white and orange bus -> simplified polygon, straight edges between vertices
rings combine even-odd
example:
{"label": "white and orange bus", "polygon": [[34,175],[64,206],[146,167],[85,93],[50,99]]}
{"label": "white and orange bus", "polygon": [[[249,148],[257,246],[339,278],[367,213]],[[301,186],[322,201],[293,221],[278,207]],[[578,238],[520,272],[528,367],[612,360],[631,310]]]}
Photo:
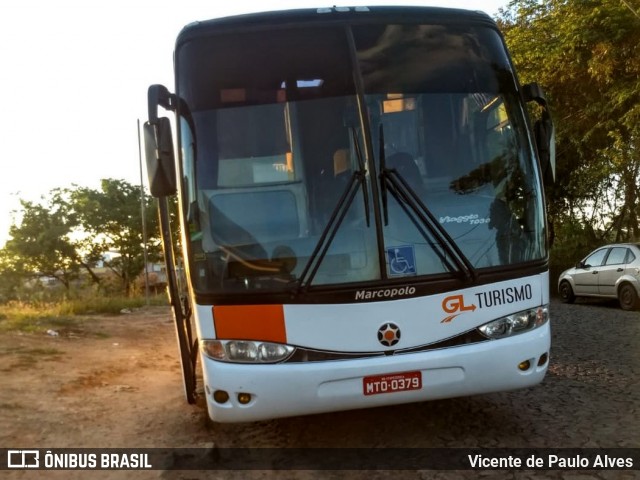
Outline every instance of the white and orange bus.
{"label": "white and orange bus", "polygon": [[[550,350],[548,255],[543,179],[553,171],[553,130],[543,93],[536,84],[520,86],[497,24],[483,13],[448,9],[413,7],[331,8],[243,15],[190,24],[179,34],[175,49],[175,94],[159,84],[149,88],[149,121],[144,125],[151,194],[160,198],[160,215],[187,400],[196,400],[196,370],[200,364],[209,416],[217,422],[236,422],[421,401],[529,387],[541,382],[547,370]],[[167,198],[177,193],[180,224],[180,252],[173,253]],[[538,103],[539,120],[531,124],[525,104]],[[159,107],[175,113],[175,123],[158,115]],[[185,265],[185,282],[178,281],[176,263]]]}

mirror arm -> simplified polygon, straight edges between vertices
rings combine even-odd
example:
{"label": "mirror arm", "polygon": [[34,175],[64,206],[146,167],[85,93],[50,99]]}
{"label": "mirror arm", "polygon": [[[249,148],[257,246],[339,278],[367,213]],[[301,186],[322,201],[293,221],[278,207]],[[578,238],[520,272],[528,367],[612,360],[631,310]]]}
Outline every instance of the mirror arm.
{"label": "mirror arm", "polygon": [[176,96],[170,93],[166,87],[162,85],[157,84],[155,85],[151,85],[148,90],[148,113],[149,123],[153,124],[157,124],[158,118],[158,106],[161,106],[167,110],[172,111],[176,111]]}
{"label": "mirror arm", "polygon": [[544,91],[536,81],[531,83],[527,84],[522,87],[524,98],[526,102],[534,101],[544,108],[548,107],[547,106],[547,100]]}

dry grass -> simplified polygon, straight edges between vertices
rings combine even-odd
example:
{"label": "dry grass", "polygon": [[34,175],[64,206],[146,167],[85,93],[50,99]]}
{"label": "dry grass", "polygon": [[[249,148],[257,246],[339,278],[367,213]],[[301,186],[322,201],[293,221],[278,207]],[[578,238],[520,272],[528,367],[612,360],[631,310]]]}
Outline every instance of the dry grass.
{"label": "dry grass", "polygon": [[[119,314],[124,310],[133,310],[147,305],[144,297],[129,298],[125,297],[92,297],[82,299],[66,300],[55,303],[40,303],[12,302],[0,306],[0,332],[15,331],[21,331],[27,333],[35,333],[56,329],[77,327],[88,316],[98,314],[110,314],[115,315]],[[149,300],[151,305],[167,305],[166,296],[160,295]]]}

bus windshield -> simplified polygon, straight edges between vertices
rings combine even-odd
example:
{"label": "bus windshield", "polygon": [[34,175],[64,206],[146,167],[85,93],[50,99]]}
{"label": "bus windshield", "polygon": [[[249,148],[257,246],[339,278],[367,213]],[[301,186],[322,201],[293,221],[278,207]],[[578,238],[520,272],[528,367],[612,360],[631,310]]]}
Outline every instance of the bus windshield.
{"label": "bus windshield", "polygon": [[217,33],[185,41],[176,49],[176,67],[183,199],[194,288],[203,293],[287,292],[304,288],[369,284],[400,278],[405,282],[454,277],[546,259],[543,203],[538,168],[525,122],[525,114],[514,75],[498,32],[482,25],[387,24],[359,22],[353,25],[285,27],[265,35],[260,31]]}

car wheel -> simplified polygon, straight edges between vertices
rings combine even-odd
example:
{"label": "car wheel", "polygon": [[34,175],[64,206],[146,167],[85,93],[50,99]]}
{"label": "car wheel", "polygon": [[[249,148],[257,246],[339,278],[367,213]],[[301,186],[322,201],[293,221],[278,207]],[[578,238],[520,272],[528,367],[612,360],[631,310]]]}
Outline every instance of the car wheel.
{"label": "car wheel", "polygon": [[621,308],[628,311],[637,309],[640,307],[640,303],[638,295],[635,289],[632,284],[627,283],[623,283],[619,288],[618,293],[618,297]]}
{"label": "car wheel", "polygon": [[570,283],[567,281],[562,281],[559,287],[559,291],[561,298],[564,303],[573,303],[576,298]]}

